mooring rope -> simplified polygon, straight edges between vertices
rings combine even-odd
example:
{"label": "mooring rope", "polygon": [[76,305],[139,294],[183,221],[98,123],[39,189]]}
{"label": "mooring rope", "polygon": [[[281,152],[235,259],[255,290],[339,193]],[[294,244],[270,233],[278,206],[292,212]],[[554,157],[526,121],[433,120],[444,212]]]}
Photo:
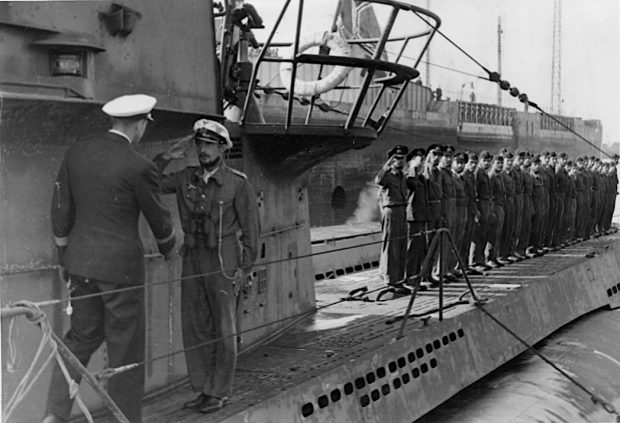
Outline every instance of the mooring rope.
{"label": "mooring rope", "polygon": [[482,312],[502,328],[526,347],[531,352],[536,355],[553,368],[566,378],[572,383],[586,393],[594,404],[601,405],[604,410],[610,414],[616,416],[616,422],[620,422],[620,415],[611,403],[593,392],[546,357],[514,332],[507,326],[494,316],[490,312],[484,308],[485,302],[481,301],[477,301],[475,304]]}

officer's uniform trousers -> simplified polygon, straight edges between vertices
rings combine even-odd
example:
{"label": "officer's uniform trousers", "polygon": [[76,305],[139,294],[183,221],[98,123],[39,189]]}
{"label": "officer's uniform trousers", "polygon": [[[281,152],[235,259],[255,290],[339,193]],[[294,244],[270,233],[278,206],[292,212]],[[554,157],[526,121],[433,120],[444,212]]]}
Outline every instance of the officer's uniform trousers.
{"label": "officer's uniform trousers", "polygon": [[[455,235],[457,214],[456,197],[452,173],[451,169],[441,169],[442,179],[442,207],[443,227],[449,230],[453,240],[456,239]],[[434,274],[452,272],[453,268],[450,263],[454,263],[454,254],[448,242],[444,242],[442,252],[443,256],[442,263],[442,269],[439,268],[439,259],[436,265]]]}
{"label": "officer's uniform trousers", "polygon": [[427,243],[428,235],[423,233],[427,228],[428,222],[410,220],[412,221],[408,221],[408,241],[407,250],[406,275],[408,278],[419,274],[421,270],[421,266],[427,254]]}
{"label": "officer's uniform trousers", "polygon": [[518,238],[516,249],[520,254],[524,254],[529,246],[531,245],[530,240],[531,229],[532,223],[532,212],[533,208],[531,196],[531,193],[524,192],[522,195],[523,203],[520,232]]}
{"label": "officer's uniform trousers", "polygon": [[555,225],[555,220],[557,217],[557,201],[556,184],[555,171],[550,168],[546,169],[549,181],[548,195],[549,201],[549,207],[547,212],[543,229],[543,238],[541,242],[546,246],[551,246],[553,230]]}
{"label": "officer's uniform trousers", "polygon": [[501,238],[503,228],[505,219],[505,215],[504,206],[500,204],[494,204],[494,216],[489,233],[486,257],[487,255],[488,260],[496,260],[498,257],[500,248]]}
{"label": "officer's uniform trousers", "polygon": [[532,225],[530,239],[530,245],[535,249],[540,249],[542,245],[542,241],[543,231],[542,227],[545,220],[545,204],[544,199],[545,195],[543,183],[540,177],[539,178],[533,177],[533,186],[532,201],[534,213],[532,220]]}
{"label": "officer's uniform trousers", "polygon": [[[141,288],[104,295],[72,302],[73,312],[71,319],[71,329],[64,335],[63,342],[83,365],[87,366],[92,354],[106,341],[108,354],[108,367],[114,368],[133,363],[142,363],[144,359],[145,342],[144,335],[144,292]],[[111,398],[125,415],[130,422],[141,422],[141,401],[144,391],[144,366],[140,365],[136,368],[116,375],[108,380],[108,392]],[[54,366],[48,398],[47,412],[52,413],[62,419],[69,419],[73,403],[69,395],[69,389],[63,373],[59,366]],[[128,285],[102,281],[71,275],[72,297],[105,292],[127,287]],[[82,376],[70,365],[66,365],[72,379],[79,383]]]}
{"label": "officer's uniform trousers", "polygon": [[475,184],[475,178],[473,173],[470,173],[466,170],[464,174],[464,178],[467,198],[467,217],[463,239],[461,246],[461,256],[464,261],[464,266],[469,267],[472,263],[473,247],[472,243],[476,217],[477,212]]}
{"label": "officer's uniform trousers", "polygon": [[513,170],[513,178],[515,183],[514,212],[514,229],[512,235],[511,245],[511,249],[514,253],[518,244],[518,240],[521,233],[522,220],[523,210],[523,172],[519,169]]}
{"label": "officer's uniform trousers", "polygon": [[551,246],[558,246],[563,240],[564,223],[565,215],[564,217],[565,209],[564,204],[565,200],[566,192],[556,192],[556,214],[555,219],[552,223],[553,228]]}
{"label": "officer's uniform trousers", "polygon": [[[464,248],[463,244],[468,218],[468,209],[467,198],[465,188],[465,182],[461,176],[454,175],[454,181],[456,196],[456,207],[454,231],[452,234],[456,252],[459,256],[464,266],[468,266],[467,255],[463,253]],[[452,271],[456,269],[459,262],[453,253],[448,256],[447,271]]]}
{"label": "officer's uniform trousers", "polygon": [[478,222],[475,224],[473,236],[473,263],[476,265],[484,264],[485,260],[485,249],[490,236],[492,220],[494,220],[492,210],[494,209],[491,204],[490,200],[486,199],[478,199],[477,205],[480,215]]}
{"label": "officer's uniform trousers", "polygon": [[587,196],[585,182],[585,178],[580,170],[576,175],[575,183],[576,201],[576,214],[574,226],[575,228],[574,232],[575,237],[580,238],[584,238],[584,221],[586,213],[586,202]]}
{"label": "officer's uniform trousers", "polygon": [[407,235],[408,231],[406,215],[406,207],[404,205],[386,206],[382,208],[381,226],[382,234],[382,248],[380,260],[380,274],[384,276],[385,283],[392,284],[400,281],[404,278],[407,255]]}
{"label": "officer's uniform trousers", "polygon": [[565,223],[566,231],[566,235],[565,239],[572,240],[575,236],[575,227],[577,204],[577,199],[574,193],[568,198],[567,203],[568,204],[566,212],[566,218]]}
{"label": "officer's uniform trousers", "polygon": [[514,223],[515,219],[515,201],[514,196],[508,195],[506,197],[504,209],[504,224],[502,230],[500,242],[500,257],[504,258],[510,256],[514,252],[513,237],[515,227]]}
{"label": "officer's uniform trousers", "polygon": [[493,202],[494,206],[493,210],[494,218],[492,219],[491,228],[488,235],[487,252],[487,256],[488,260],[496,260],[500,252],[500,246],[505,217],[505,212],[504,208],[505,200],[505,192],[501,174],[496,174],[490,177],[490,184],[493,195]]}
{"label": "officer's uniform trousers", "polygon": [[[181,310],[183,339],[190,382],[195,391],[222,398],[231,395],[237,352],[237,339],[232,334],[236,333],[236,299],[232,281],[228,279],[220,272],[221,268],[217,248],[208,248],[202,245],[198,245],[192,248],[184,248],[183,257],[182,277],[205,274],[209,275],[182,280]],[[224,269],[230,278],[239,266],[240,249],[235,235],[222,238],[221,252]],[[219,341],[200,347],[195,346],[209,342],[215,339]]]}
{"label": "officer's uniform trousers", "polygon": [[473,253],[473,265],[481,265],[485,263],[485,251],[493,218],[493,206],[491,200],[491,194],[490,183],[488,175],[482,168],[478,168],[474,173],[475,192],[476,198],[476,204],[479,214],[478,222],[475,223],[473,234],[473,243],[472,247]]}

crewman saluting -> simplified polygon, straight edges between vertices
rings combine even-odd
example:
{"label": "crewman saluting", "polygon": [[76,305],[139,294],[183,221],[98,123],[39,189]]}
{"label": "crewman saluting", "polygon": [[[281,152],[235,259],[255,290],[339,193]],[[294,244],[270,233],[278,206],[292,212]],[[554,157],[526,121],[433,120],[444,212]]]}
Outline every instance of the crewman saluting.
{"label": "crewman saluting", "polygon": [[407,188],[405,176],[403,172],[405,157],[408,153],[408,147],[401,145],[397,145],[388,152],[388,159],[375,177],[375,181],[380,187],[378,200],[381,211],[382,249],[380,260],[380,273],[387,285],[394,285],[404,278],[407,255],[407,216],[406,212],[407,198]]}
{"label": "crewman saluting", "polygon": [[[222,124],[202,118],[194,124],[194,136],[182,140],[154,160],[162,172],[172,159],[180,159],[194,140],[200,166],[190,166],[178,172],[162,176],[161,182],[163,193],[176,193],[178,210],[185,237],[182,253],[182,292],[181,299],[183,336],[189,379],[194,390],[200,392],[196,399],[185,403],[184,407],[208,413],[222,408],[231,394],[237,354],[236,325],[236,297],[241,286],[246,280],[256,259],[259,233],[259,222],[257,204],[253,190],[244,174],[227,166],[223,160],[225,151],[232,147],[228,131]],[[208,343],[216,338],[216,343]]]}

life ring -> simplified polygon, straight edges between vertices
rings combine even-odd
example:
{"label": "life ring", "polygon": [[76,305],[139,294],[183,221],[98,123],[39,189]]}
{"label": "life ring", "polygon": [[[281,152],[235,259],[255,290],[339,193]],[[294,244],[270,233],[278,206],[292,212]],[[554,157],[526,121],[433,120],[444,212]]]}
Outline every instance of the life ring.
{"label": "life ring", "polygon": [[[313,96],[321,94],[331,90],[343,81],[352,69],[348,67],[340,66],[335,66],[333,70],[326,76],[320,80],[308,81],[295,79],[294,93],[301,96]],[[301,53],[312,47],[325,45],[330,48],[331,54],[335,56],[351,56],[351,49],[348,43],[336,33],[326,31],[323,33],[315,33],[311,37],[300,42],[298,51]],[[292,69],[293,64],[290,62],[282,62],[280,66],[280,78],[284,87],[288,89],[291,83]],[[285,58],[292,59],[293,55],[293,48],[291,48]]]}

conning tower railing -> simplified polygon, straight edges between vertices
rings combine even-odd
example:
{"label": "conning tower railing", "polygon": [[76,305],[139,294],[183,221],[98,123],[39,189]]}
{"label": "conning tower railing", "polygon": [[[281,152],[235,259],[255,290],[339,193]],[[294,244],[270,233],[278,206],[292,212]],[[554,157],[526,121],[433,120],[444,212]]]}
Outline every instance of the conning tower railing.
{"label": "conning tower railing", "polygon": [[[292,0],[287,0],[260,51],[253,67],[240,118],[241,125],[248,124],[248,110],[252,99],[258,91],[267,91],[273,88],[259,87],[257,77],[260,66],[268,62],[288,63],[286,67],[290,81],[284,88],[287,105],[283,122],[279,122],[287,132],[292,126],[310,126],[315,103],[324,91],[309,92],[302,89],[304,81],[296,81],[298,65],[319,65],[316,83],[323,82],[332,89],[356,91],[353,102],[348,104],[348,111],[334,110],[324,101],[318,107],[323,111],[336,111],[342,118],[334,124],[347,131],[357,128],[369,128],[377,136],[384,130],[410,80],[419,76],[417,68],[441,22],[440,18],[431,12],[416,6],[392,0],[372,0],[357,3],[349,2],[359,14],[361,8],[376,4],[386,6],[391,9],[386,23],[376,37],[363,38],[352,36],[343,37],[348,47],[359,46],[369,53],[365,58],[342,54],[342,50],[329,43],[332,34],[343,33],[336,30],[344,2],[339,1],[331,33],[327,32],[323,40],[302,44],[301,30],[305,0],[298,0],[298,9],[294,41],[290,44],[293,52],[285,57],[275,57],[267,54],[271,48],[283,45],[272,41],[280,26]],[[353,86],[342,85],[344,78],[338,82],[324,81],[322,73],[325,66],[364,70],[360,85]],[[415,27],[412,22],[417,18],[423,31],[404,36],[391,36],[395,29],[401,27],[396,24],[399,14],[408,18],[403,20],[408,28]],[[301,105],[308,108],[305,119],[294,119],[293,111],[296,100]],[[405,50],[412,45],[411,40],[422,41],[414,55],[405,56]],[[321,47],[318,54],[308,54],[304,52],[308,45]],[[405,58],[412,60],[411,66],[400,63]],[[397,52],[386,50],[390,45],[395,46]],[[386,110],[378,111],[378,105],[387,106]],[[334,55],[328,54],[330,46]]]}

